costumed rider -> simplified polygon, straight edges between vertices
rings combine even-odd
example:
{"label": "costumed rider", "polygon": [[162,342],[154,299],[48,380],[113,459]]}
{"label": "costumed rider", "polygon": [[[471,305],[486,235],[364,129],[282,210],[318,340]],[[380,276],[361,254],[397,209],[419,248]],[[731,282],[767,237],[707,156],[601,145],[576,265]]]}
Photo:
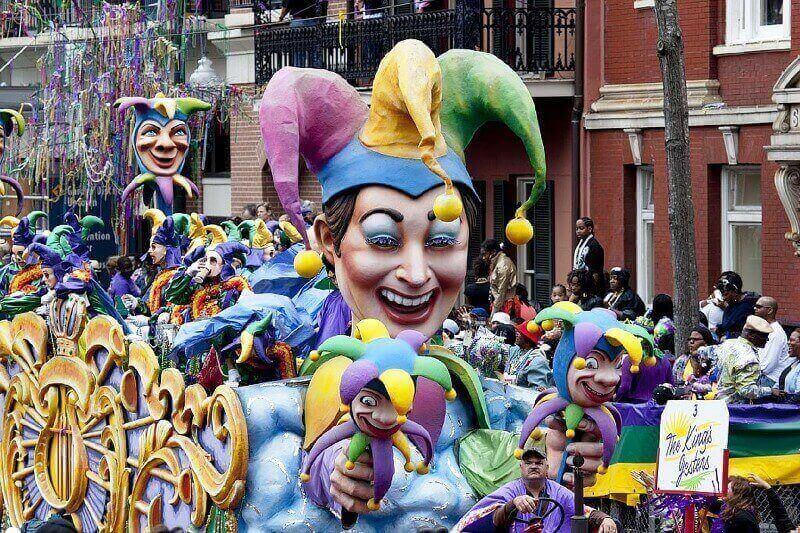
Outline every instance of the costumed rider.
{"label": "costumed rider", "polygon": [[[177,271],[170,281],[164,292],[165,300],[174,305],[170,318],[171,323],[178,325],[193,321],[214,317],[222,310],[235,305],[244,291],[251,292],[250,285],[244,277],[236,274],[232,264],[237,256],[243,263],[250,249],[238,242],[213,242],[207,246],[199,246],[188,253],[183,260],[184,266]],[[240,379],[234,360],[230,357],[225,360],[228,372],[228,382],[235,385]],[[218,226],[212,230],[216,238],[225,238],[224,230]]]}
{"label": "costumed rider", "polygon": [[[330,297],[338,300],[335,313],[320,312],[320,330],[332,335],[350,333],[348,325],[375,318],[395,337],[408,328],[418,331],[427,339],[434,335],[454,305],[466,274],[470,226],[475,225],[478,199],[463,159],[466,147],[482,124],[495,120],[507,124],[522,140],[537,177],[530,198],[522,205],[506,229],[508,237],[518,245],[530,241],[534,231],[524,216],[545,188],[544,152],[533,102],[522,80],[494,55],[455,49],[437,59],[422,42],[410,40],[399,43],[383,59],[374,80],[371,109],[367,109],[357,92],[339,76],[327,71],[286,67],[273,76],[261,101],[260,120],[265,149],[278,196],[290,220],[302,235],[307,250],[296,254],[295,269],[310,278],[323,268],[318,253],[310,248],[301,211],[298,182],[299,154],[322,185],[323,214],[315,218],[313,228],[318,246],[338,288]],[[375,470],[368,461],[358,460],[353,470],[345,468],[340,449],[333,447],[318,456],[311,467],[323,481],[304,488],[313,502],[328,509],[369,513],[368,501],[376,489],[367,481]],[[305,449],[309,449],[341,418],[336,387],[343,370],[321,350],[305,360],[300,374],[313,376],[305,401]],[[442,347],[427,345],[425,355],[443,361],[464,386],[471,404],[459,407],[479,428],[489,428],[489,417],[480,380],[472,367]],[[418,421],[445,416],[444,393],[419,381],[408,419]],[[450,491],[461,494],[467,482],[461,475],[433,468],[434,477]],[[349,321],[339,321],[339,332],[325,325],[326,316],[351,316]],[[393,509],[392,520],[405,520],[407,511],[399,504]],[[374,335],[357,327],[353,334],[367,342]],[[446,504],[449,511],[466,512],[461,501]]]}
{"label": "costumed rider", "polygon": [[174,194],[174,186],[179,186],[190,199],[198,194],[197,186],[181,174],[190,145],[190,130],[187,122],[193,113],[210,109],[210,104],[194,98],[169,98],[159,92],[154,98],[126,97],[118,99],[114,105],[122,112],[132,106],[135,111],[135,121],[131,142],[134,146],[139,173],[124,190],[121,199],[123,203],[138,187],[143,187],[144,193],[143,199],[145,204],[150,204],[153,194],[156,193],[156,207],[168,214],[172,213]]}
{"label": "costumed rider", "polygon": [[[242,275],[249,278],[255,270],[273,258],[276,252],[273,234],[269,230],[264,220],[258,218],[254,220],[248,220],[242,221],[236,229],[236,233],[240,236],[241,242],[251,248],[241,271]],[[231,233],[229,233],[229,241],[230,239]]]}
{"label": "costumed rider", "polygon": [[6,298],[29,294],[37,292],[41,279],[41,270],[38,264],[26,265],[22,257],[26,248],[38,238],[44,240],[44,236],[37,237],[36,230],[36,224],[38,220],[47,217],[43,211],[33,211],[20,219],[12,216],[7,216],[0,219],[0,227],[7,227],[11,228],[12,255],[11,262],[3,268],[0,278],[0,289]]}

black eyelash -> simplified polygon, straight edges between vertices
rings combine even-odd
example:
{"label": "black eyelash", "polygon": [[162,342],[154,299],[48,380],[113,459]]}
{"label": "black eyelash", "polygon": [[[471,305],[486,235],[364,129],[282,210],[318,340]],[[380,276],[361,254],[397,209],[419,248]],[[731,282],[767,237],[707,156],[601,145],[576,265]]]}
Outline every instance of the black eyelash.
{"label": "black eyelash", "polygon": [[429,247],[438,247],[451,246],[460,244],[459,240],[455,238],[443,236],[440,236],[429,239],[424,246]]}
{"label": "black eyelash", "polygon": [[369,245],[377,246],[383,248],[396,248],[400,245],[396,240],[390,237],[386,236],[377,236],[375,237],[366,237],[365,242]]}

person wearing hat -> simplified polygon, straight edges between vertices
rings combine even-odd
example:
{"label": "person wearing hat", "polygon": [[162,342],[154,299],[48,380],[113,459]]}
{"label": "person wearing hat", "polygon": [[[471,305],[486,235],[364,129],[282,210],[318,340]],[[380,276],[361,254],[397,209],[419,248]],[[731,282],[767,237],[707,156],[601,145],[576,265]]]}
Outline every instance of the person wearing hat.
{"label": "person wearing hat", "polygon": [[765,346],[772,329],[769,323],[765,319],[751,314],[746,319],[740,336],[726,341],[714,349],[719,372],[717,394],[716,398],[731,403],[745,403],[751,400],[772,396],[780,396],[780,390],[758,385],[761,374],[758,350]]}
{"label": "person wearing hat", "polygon": [[743,282],[741,276],[735,272],[729,271],[723,273],[715,286],[721,293],[724,307],[722,321],[716,326],[716,333],[719,338],[731,339],[737,337],[740,333],[748,316],[754,314],[754,308],[757,297],[751,294],[743,292]]}
{"label": "person wearing hat", "polygon": [[548,359],[543,351],[537,347],[544,331],[530,320],[515,326],[516,334],[516,343],[509,350],[508,362],[506,366],[506,380],[521,386],[541,390],[554,385],[552,370]]}
{"label": "person wearing hat", "polygon": [[[529,439],[524,447],[520,462],[520,477],[508,483],[481,499],[459,522],[453,531],[485,532],[504,531],[519,533],[530,531],[540,531],[544,533],[567,533],[571,531],[570,519],[575,514],[574,495],[569,489],[547,478],[548,466],[546,435],[537,440]],[[589,532],[616,533],[617,525],[610,517],[603,512],[586,507],[589,519]],[[558,503],[560,508],[549,502],[541,500],[547,498]],[[528,529],[538,522],[539,529]],[[536,517],[545,517],[540,522]]]}
{"label": "person wearing hat", "polygon": [[7,295],[18,291],[20,286],[26,286],[32,276],[38,278],[37,265],[26,265],[22,257],[25,250],[37,237],[36,230],[36,224],[38,220],[47,216],[43,211],[33,211],[20,219],[13,216],[7,216],[0,219],[0,227],[9,227],[11,231],[11,262],[0,271],[0,293]]}
{"label": "person wearing hat", "polygon": [[143,313],[152,317],[157,317],[166,311],[169,305],[164,296],[164,290],[172,278],[181,262],[180,237],[176,229],[175,218],[166,216],[162,211],[155,209],[149,209],[143,214],[143,218],[148,219],[152,222],[150,245],[146,254],[142,257],[146,274],[141,281],[143,286],[142,295]]}
{"label": "person wearing hat", "polygon": [[631,275],[628,269],[620,267],[615,267],[610,270],[609,285],[610,289],[604,299],[605,306],[614,311],[617,315],[618,319],[628,318],[633,319],[644,314],[646,310],[645,304],[635,291],[630,286],[630,281]]}

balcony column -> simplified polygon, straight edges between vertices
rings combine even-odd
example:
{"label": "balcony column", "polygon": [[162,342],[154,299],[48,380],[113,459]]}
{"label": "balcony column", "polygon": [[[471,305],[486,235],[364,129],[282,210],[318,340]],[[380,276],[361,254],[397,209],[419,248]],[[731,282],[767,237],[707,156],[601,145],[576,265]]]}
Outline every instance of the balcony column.
{"label": "balcony column", "polygon": [[208,33],[208,40],[216,46],[226,58],[226,83],[231,84],[255,84],[255,50],[253,25],[255,24],[255,17],[252,10],[244,9],[232,9],[232,12],[225,16],[225,26],[229,29],[222,31]]}

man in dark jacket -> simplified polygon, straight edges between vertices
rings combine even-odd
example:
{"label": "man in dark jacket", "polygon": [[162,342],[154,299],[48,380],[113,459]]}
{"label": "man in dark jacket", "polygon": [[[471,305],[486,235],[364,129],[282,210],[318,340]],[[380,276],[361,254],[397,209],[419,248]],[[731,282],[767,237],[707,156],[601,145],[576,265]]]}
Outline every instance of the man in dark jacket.
{"label": "man in dark jacket", "polygon": [[754,313],[754,306],[759,296],[749,293],[743,293],[742,288],[743,284],[741,276],[735,272],[728,271],[723,273],[717,283],[716,288],[721,292],[725,306],[722,320],[716,329],[717,336],[721,339],[736,338],[740,335],[748,316]]}
{"label": "man in dark jacket", "polygon": [[621,320],[628,318],[633,319],[644,314],[646,310],[645,304],[635,291],[630,286],[630,279],[631,275],[629,270],[621,267],[615,267],[611,269],[609,281],[610,291],[605,295],[604,302],[608,308],[612,310],[617,314],[617,318]]}
{"label": "man in dark jacket", "polygon": [[[591,272],[595,287],[604,287],[603,275],[604,267],[604,249],[594,235],[594,223],[592,219],[588,217],[582,217],[576,221],[576,233],[578,240],[573,256],[573,270],[586,270]],[[602,297],[603,293],[597,295]]]}

